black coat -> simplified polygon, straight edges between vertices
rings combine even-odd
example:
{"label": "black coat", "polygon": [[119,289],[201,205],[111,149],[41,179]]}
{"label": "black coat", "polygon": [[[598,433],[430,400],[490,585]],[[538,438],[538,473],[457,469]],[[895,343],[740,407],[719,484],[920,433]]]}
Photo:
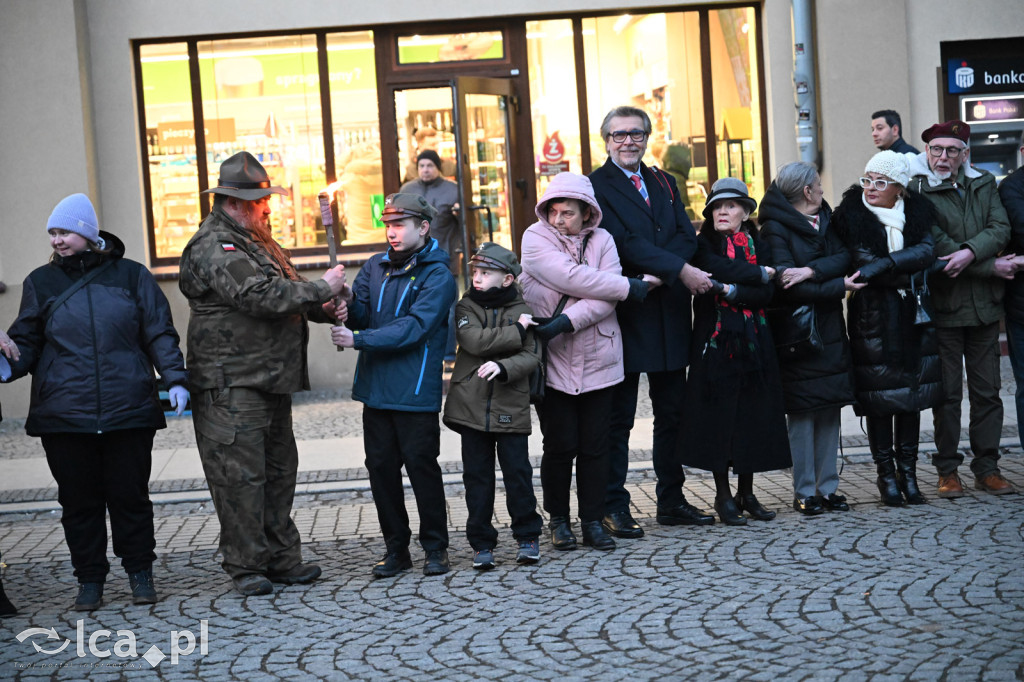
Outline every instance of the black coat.
{"label": "black coat", "polygon": [[[998,192],[1011,224],[1011,239],[1006,251],[1024,256],[1024,165],[1003,180],[999,185]],[[1004,303],[1007,317],[1015,322],[1024,323],[1024,273],[1018,273],[1013,280],[1006,282]]]}
{"label": "black coat", "polygon": [[785,307],[813,304],[824,349],[819,354],[780,364],[787,413],[799,413],[851,404],[854,400],[849,346],[843,317],[844,279],[850,265],[850,254],[830,226],[831,209],[824,201],[819,213],[819,230],[814,230],[807,218],[794,209],[774,183],[768,189],[760,205],[758,216],[761,227],[761,237],[768,243],[771,263],[782,273],[789,267],[811,267],[815,276],[788,289],[777,287],[773,305]]}
{"label": "black coat", "polygon": [[[32,389],[26,432],[34,436],[51,433],[95,433],[136,428],[162,428],[166,425],[159,399],[154,366],[168,385],[187,385],[187,377],[167,299],[148,270],[139,263],[123,258],[123,242],[106,232],[100,233],[112,251],[108,256],[92,252],[59,259],[32,271],[24,282],[20,313],[8,332],[21,351],[20,361],[12,363],[13,379],[32,373]],[[80,278],[110,258],[114,264],[66,300],[47,319],[42,315],[44,307]]]}
{"label": "black coat", "polygon": [[[643,302],[624,301],[615,308],[623,338],[624,368],[627,373],[670,371],[686,368],[691,328],[691,294],[678,278],[683,267],[693,259],[697,250],[696,232],[685,211],[685,205],[675,180],[670,174],[652,169],[642,163],[640,172],[648,190],[650,207],[624,173],[610,159],[589,175],[603,216],[600,226],[614,237],[624,276],[654,274],[665,283],[651,291]],[[731,263],[722,263],[723,270],[730,271]]]}
{"label": "black coat", "polygon": [[[713,348],[709,343],[716,328],[719,310],[718,297],[710,293],[694,299],[694,323],[690,362],[677,449],[680,460],[684,465],[724,473],[730,466],[735,473],[751,473],[783,469],[792,466],[778,365],[770,330],[767,324],[754,323],[756,332],[753,351],[748,355],[729,355],[724,342]],[[719,255],[724,253],[724,241],[707,221],[698,238],[700,245],[695,265],[710,272],[717,281],[736,285],[737,298],[732,305],[756,319],[763,319],[763,308],[773,297],[773,283],[760,281],[760,268],[744,261],[738,252],[733,264],[749,273],[738,281],[730,276],[733,270],[720,267]],[[767,252],[767,246],[752,235],[759,265]]]}
{"label": "black coat", "polygon": [[911,294],[911,274],[915,279],[915,286],[922,286],[924,271],[935,262],[932,229],[936,219],[932,202],[910,191],[904,199],[905,225],[903,232],[904,248],[889,253],[884,226],[862,202],[863,189],[855,186],[848,189],[833,216],[834,229],[851,253],[850,273],[860,271],[859,281],[868,281],[868,286],[853,293],[848,302],[848,329],[854,366],[855,410],[859,415],[880,416],[917,412],[936,406],[942,399],[941,368],[934,325],[915,326],[916,300]]}

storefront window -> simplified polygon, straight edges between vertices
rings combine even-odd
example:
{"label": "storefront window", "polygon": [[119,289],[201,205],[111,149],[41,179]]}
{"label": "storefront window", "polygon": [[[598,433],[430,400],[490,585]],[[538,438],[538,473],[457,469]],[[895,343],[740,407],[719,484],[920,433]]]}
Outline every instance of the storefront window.
{"label": "storefront window", "polygon": [[373,34],[369,31],[327,34],[328,65],[330,83],[336,176],[340,184],[337,193],[340,238],[343,245],[378,244],[386,241],[380,219],[384,199]]}
{"label": "storefront window", "polygon": [[198,43],[204,120],[223,122],[221,133],[207,140],[206,150],[210,187],[216,186],[221,162],[238,151],[246,150],[258,158],[266,169],[273,183],[289,190],[289,196],[271,195],[272,234],[285,248],[308,248],[326,243],[326,236],[318,226],[317,194],[326,184],[316,40],[312,35],[206,41]]}
{"label": "storefront window", "polygon": [[187,47],[185,43],[141,45],[140,53],[152,210],[154,250],[157,258],[177,256],[198,226],[200,217],[199,184],[196,162]]}
{"label": "storefront window", "polygon": [[719,177],[735,177],[743,180],[748,186],[751,196],[762,197],[765,190],[763,171],[761,125],[754,8],[732,8],[710,11],[711,63]]}
{"label": "storefront window", "polygon": [[529,68],[531,112],[535,171],[537,178],[537,195],[541,196],[553,176],[562,171],[581,173],[581,146],[572,22],[568,19],[526,22],[527,54]]}
{"label": "storefront window", "polygon": [[702,87],[698,12],[682,12],[586,18],[582,20],[592,162],[595,168],[605,162],[607,155],[600,133],[600,125],[606,113],[615,106],[630,105],[644,109],[652,119],[653,129],[644,162],[673,173],[686,200],[688,213],[692,216],[702,208],[709,180],[705,145],[704,106]]}
{"label": "storefront window", "polygon": [[490,31],[455,34],[411,35],[398,37],[398,62],[403,65],[414,64],[431,64],[445,62],[500,59],[504,58],[504,45],[503,36],[500,31]]}

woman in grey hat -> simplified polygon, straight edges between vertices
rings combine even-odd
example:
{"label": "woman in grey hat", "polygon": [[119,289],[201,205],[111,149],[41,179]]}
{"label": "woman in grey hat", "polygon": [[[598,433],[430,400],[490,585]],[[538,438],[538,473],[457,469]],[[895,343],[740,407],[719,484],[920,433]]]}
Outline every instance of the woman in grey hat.
{"label": "woman in grey hat", "polygon": [[[710,293],[695,297],[690,366],[681,418],[678,452],[682,464],[713,472],[716,488],[715,510],[726,525],[746,525],[745,512],[757,520],[769,521],[776,513],[764,508],[753,493],[753,473],[788,468],[791,464],[780,378],[772,337],[763,308],[772,299],[774,268],[766,267],[768,248],[761,242],[750,216],[757,206],[741,180],[726,177],[714,183],[703,212],[705,219],[698,236],[697,266],[710,273],[717,282]],[[739,478],[736,496],[731,493],[728,474],[730,468]]]}

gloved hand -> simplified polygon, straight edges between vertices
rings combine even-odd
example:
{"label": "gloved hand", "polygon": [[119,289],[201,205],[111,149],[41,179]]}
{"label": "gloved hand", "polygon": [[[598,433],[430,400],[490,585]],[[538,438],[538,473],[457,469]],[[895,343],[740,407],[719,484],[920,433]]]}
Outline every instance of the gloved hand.
{"label": "gloved hand", "polygon": [[562,333],[573,332],[574,328],[570,319],[564,314],[560,314],[548,322],[539,325],[534,328],[535,334],[545,341],[549,341],[556,336]]}
{"label": "gloved hand", "polygon": [[182,415],[189,399],[189,393],[187,389],[180,385],[174,385],[169,390],[169,398],[170,406],[175,410],[177,415]]}
{"label": "gloved hand", "polygon": [[650,288],[648,282],[641,279],[633,278],[627,278],[629,285],[629,291],[627,300],[641,302],[646,298]]}

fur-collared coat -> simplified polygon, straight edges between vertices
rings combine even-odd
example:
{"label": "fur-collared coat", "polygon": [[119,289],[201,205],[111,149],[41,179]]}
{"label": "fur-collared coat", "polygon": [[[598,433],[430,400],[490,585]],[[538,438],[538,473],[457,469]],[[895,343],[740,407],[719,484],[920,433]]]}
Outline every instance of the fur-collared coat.
{"label": "fur-collared coat", "polygon": [[917,412],[937,405],[942,399],[941,371],[934,325],[915,325],[916,301],[911,291],[911,275],[916,286],[922,286],[924,272],[935,262],[932,228],[936,221],[934,209],[928,200],[912,192],[906,192],[904,198],[905,225],[903,231],[904,247],[889,254],[884,226],[862,202],[862,188],[855,186],[848,189],[833,216],[834,229],[852,255],[851,272],[861,271],[860,281],[868,281],[868,286],[853,293],[849,299],[847,323],[854,365],[855,409],[858,415],[879,416]]}

